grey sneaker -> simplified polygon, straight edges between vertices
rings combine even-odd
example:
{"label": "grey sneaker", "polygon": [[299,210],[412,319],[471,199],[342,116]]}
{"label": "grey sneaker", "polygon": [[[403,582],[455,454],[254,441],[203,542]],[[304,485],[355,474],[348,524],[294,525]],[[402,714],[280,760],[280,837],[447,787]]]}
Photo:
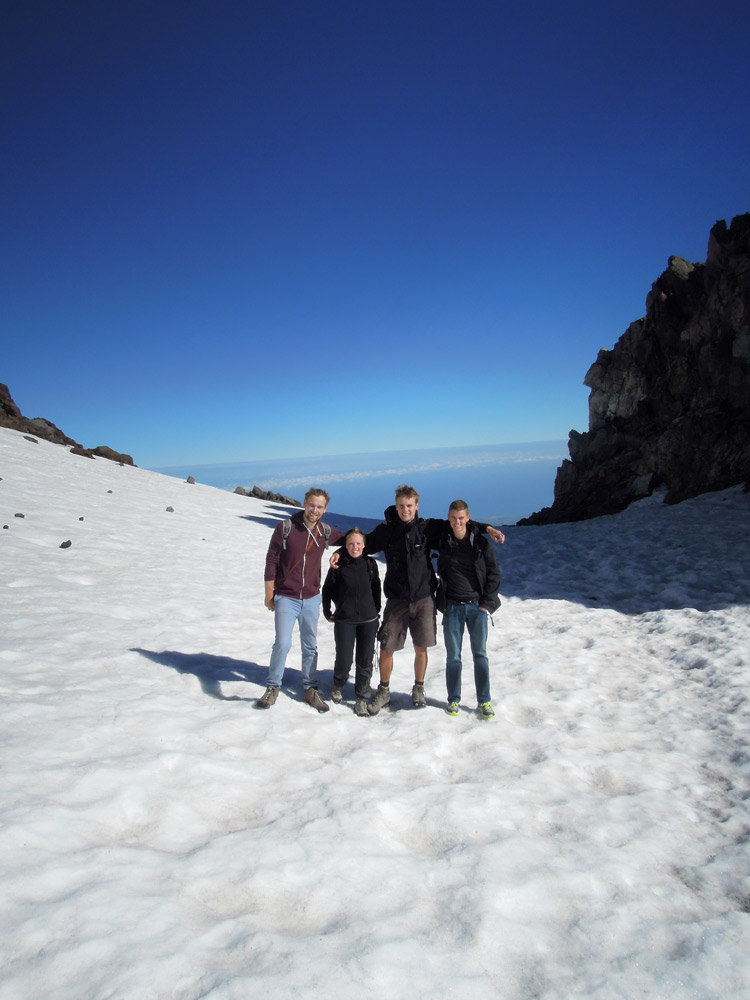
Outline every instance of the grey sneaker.
{"label": "grey sneaker", "polygon": [[368,705],[364,698],[357,698],[355,704],[354,708],[354,712],[357,716],[364,717],[369,717]]}
{"label": "grey sneaker", "polygon": [[424,693],[424,687],[422,683],[415,683],[412,690],[412,700],[414,708],[422,708],[426,707],[426,701]]}
{"label": "grey sneaker", "polygon": [[489,720],[495,718],[495,714],[492,706],[490,702],[483,703],[480,703],[477,708],[477,712],[480,718]]}
{"label": "grey sneaker", "polygon": [[381,709],[390,703],[390,693],[388,685],[379,684],[375,694],[368,706],[368,713],[375,716]]}
{"label": "grey sneaker", "polygon": [[334,685],[331,692],[331,701],[336,704],[340,704],[343,699],[343,688],[338,686]]}
{"label": "grey sneaker", "polygon": [[317,688],[310,688],[304,692],[303,699],[304,702],[314,708],[320,713],[329,712],[329,705],[323,701]]}
{"label": "grey sneaker", "polygon": [[452,701],[447,704],[446,709],[446,713],[452,716],[457,716],[459,712],[459,701]]}
{"label": "grey sneaker", "polygon": [[255,707],[261,709],[269,709],[277,700],[279,692],[279,686],[268,685],[263,695],[255,702]]}

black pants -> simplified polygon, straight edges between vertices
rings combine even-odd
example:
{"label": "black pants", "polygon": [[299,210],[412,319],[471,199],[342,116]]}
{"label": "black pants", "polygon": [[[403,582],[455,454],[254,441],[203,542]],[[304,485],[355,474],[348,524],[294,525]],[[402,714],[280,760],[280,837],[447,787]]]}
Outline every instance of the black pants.
{"label": "black pants", "polygon": [[336,650],[334,669],[334,685],[343,688],[348,680],[356,646],[355,693],[358,698],[369,698],[371,691],[371,680],[373,668],[375,641],[379,623],[377,619],[361,623],[334,623],[334,635]]}

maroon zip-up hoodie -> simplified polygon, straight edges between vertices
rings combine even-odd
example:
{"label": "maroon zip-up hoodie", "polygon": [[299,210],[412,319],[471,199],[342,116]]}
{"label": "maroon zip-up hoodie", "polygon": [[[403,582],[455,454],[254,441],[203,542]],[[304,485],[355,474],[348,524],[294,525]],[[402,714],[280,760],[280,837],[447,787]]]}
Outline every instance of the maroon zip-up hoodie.
{"label": "maroon zip-up hoodie", "polygon": [[[267,553],[264,577],[264,581],[274,581],[274,594],[297,599],[308,599],[317,595],[321,587],[321,562],[326,546],[324,533],[319,522],[311,533],[305,524],[303,512],[298,512],[291,517],[291,529],[284,548],[283,533],[283,522],[279,522],[274,529]],[[332,527],[329,542],[334,545],[344,537],[343,533]]]}

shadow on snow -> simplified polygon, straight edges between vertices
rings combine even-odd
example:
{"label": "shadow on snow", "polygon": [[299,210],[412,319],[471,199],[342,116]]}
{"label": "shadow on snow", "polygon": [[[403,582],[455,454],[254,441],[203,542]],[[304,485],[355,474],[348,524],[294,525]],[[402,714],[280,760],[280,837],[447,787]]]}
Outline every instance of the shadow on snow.
{"label": "shadow on snow", "polygon": [[171,650],[157,651],[134,647],[131,651],[138,653],[154,662],[172,669],[181,674],[192,674],[197,678],[204,693],[210,697],[222,700],[254,701],[256,696],[244,697],[237,695],[226,696],[222,691],[220,682],[246,682],[258,685],[264,691],[267,681],[267,666],[262,666],[252,662],[238,660],[225,656],[219,656],[207,653],[187,653]]}

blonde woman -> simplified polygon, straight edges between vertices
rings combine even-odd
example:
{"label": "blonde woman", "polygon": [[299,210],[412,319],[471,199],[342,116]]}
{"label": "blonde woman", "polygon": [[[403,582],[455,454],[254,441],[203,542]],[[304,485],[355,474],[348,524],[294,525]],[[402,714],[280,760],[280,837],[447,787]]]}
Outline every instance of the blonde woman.
{"label": "blonde woman", "polygon": [[[363,718],[369,715],[367,704],[370,696],[375,644],[381,604],[381,588],[377,562],[364,554],[366,538],[360,529],[354,528],[346,534],[343,548],[338,551],[337,567],[329,569],[322,591],[323,614],[326,619],[333,622],[336,653],[331,701],[339,704],[343,699],[343,690],[348,681],[356,649],[355,678],[355,713]],[[331,611],[332,602],[337,608]]]}

